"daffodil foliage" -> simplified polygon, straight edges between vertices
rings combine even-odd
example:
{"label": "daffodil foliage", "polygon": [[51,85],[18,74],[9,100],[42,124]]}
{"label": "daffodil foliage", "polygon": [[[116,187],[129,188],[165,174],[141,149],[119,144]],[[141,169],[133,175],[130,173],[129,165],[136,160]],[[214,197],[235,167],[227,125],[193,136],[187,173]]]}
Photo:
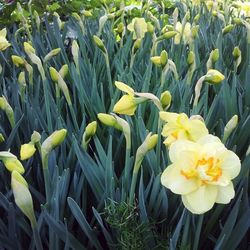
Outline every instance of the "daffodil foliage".
{"label": "daffodil foliage", "polygon": [[168,1],[72,1],[1,1],[0,10],[0,249],[191,249],[249,249],[250,208],[249,176],[250,154],[250,21],[249,1],[198,0]]}

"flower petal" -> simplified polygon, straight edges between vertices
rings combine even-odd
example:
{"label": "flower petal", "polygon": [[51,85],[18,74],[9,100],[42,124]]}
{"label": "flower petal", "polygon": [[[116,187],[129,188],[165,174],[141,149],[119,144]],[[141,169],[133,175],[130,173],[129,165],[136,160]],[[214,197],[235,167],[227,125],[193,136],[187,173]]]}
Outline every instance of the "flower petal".
{"label": "flower petal", "polygon": [[216,200],[216,203],[225,204],[229,203],[231,199],[233,199],[235,195],[234,186],[233,188],[233,183],[231,182],[226,186],[222,186],[218,187],[218,192]]}
{"label": "flower petal", "polygon": [[208,129],[207,129],[205,124],[201,121],[196,119],[194,120],[189,120],[189,126],[188,128],[189,136],[192,141],[196,141],[203,137],[204,136],[208,135]]}
{"label": "flower petal", "polygon": [[186,195],[182,195],[182,200],[185,207],[190,211],[195,214],[201,214],[206,212],[212,208],[216,200],[218,192],[218,187],[216,186],[208,185],[204,185],[195,191]]}
{"label": "flower petal", "polygon": [[191,153],[191,152],[196,153],[194,152],[199,152],[199,145],[193,142],[186,140],[177,140],[175,143],[171,144],[169,151],[169,156],[171,161],[174,162],[175,162],[181,159],[183,163],[184,162],[185,162],[182,157],[182,155],[183,151],[187,151]]}
{"label": "flower petal", "polygon": [[171,164],[173,165],[169,165],[164,171],[161,176],[161,184],[168,188],[174,193],[179,194],[183,194],[181,195],[187,194],[194,191],[198,188],[198,185],[196,179],[188,179],[183,175],[181,173],[181,169],[175,164]]}
{"label": "flower petal", "polygon": [[222,157],[222,162],[221,167],[223,171],[224,172],[232,179],[233,179],[239,174],[241,166],[241,163],[239,157],[232,151],[228,150],[227,153],[226,151]]}
{"label": "flower petal", "polygon": [[120,90],[132,96],[134,95],[134,91],[133,88],[132,88],[126,84],[122,82],[118,81],[115,81],[115,86]]}

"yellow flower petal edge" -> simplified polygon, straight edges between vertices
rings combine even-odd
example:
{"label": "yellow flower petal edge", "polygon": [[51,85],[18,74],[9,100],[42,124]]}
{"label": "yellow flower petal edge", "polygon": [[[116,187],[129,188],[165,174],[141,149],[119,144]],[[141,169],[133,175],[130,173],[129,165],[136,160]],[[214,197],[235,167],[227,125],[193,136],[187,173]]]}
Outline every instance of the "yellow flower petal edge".
{"label": "yellow flower petal edge", "polygon": [[178,114],[176,113],[166,112],[163,111],[159,113],[160,115],[161,120],[165,121],[166,123],[163,128],[162,132],[162,136],[166,138],[164,142],[165,145],[169,147],[172,143],[180,139],[186,139],[192,141],[196,141],[200,139],[202,137],[208,134],[208,131],[205,124],[202,120],[198,119],[193,118],[195,117],[190,118],[184,113]]}
{"label": "yellow flower petal edge", "polygon": [[232,181],[239,174],[241,166],[240,160],[234,152],[227,149],[217,136],[209,135],[205,135],[196,142],[185,140],[179,140],[170,145],[169,152],[169,156],[172,163],[164,171],[161,176],[161,184],[168,188],[174,193],[181,195],[184,206],[191,212],[195,214],[201,214],[206,212],[212,208],[215,203],[228,204],[235,194]]}

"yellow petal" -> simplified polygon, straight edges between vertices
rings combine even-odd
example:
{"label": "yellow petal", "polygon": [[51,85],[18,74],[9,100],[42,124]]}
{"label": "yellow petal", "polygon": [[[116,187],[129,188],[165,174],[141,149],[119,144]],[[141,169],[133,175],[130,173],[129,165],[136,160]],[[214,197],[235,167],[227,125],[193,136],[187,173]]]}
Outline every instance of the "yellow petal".
{"label": "yellow petal", "polygon": [[21,144],[20,156],[21,160],[25,160],[31,158],[34,154],[36,150],[35,146],[32,144],[23,144],[22,146]]}
{"label": "yellow petal", "polygon": [[113,112],[120,114],[133,115],[134,115],[135,111],[137,106],[133,96],[128,95],[124,95],[115,105],[113,109]]}
{"label": "yellow petal", "polygon": [[[179,140],[172,144],[171,145],[169,151],[169,157],[171,161],[172,162],[176,162],[180,160],[181,159],[184,163],[184,161],[182,158],[182,153],[186,151],[190,152],[190,155],[192,152],[195,156],[197,151],[198,153],[199,151],[199,145],[191,141],[185,140]],[[181,155],[181,158],[180,157]]]}
{"label": "yellow petal", "polygon": [[168,188],[174,193],[184,195],[189,193],[195,191],[198,187],[197,181],[194,179],[188,179],[183,175],[181,173],[181,169],[176,164],[172,164],[165,169],[161,176],[161,184]]}
{"label": "yellow petal", "polygon": [[223,172],[224,172],[231,178],[229,179],[234,179],[239,174],[241,166],[241,163],[239,157],[233,152],[229,150],[223,155],[222,159],[221,169],[222,167]]}
{"label": "yellow petal", "polygon": [[0,37],[4,37],[5,38],[7,34],[7,29],[5,28],[1,30],[0,31]]}
{"label": "yellow petal", "polygon": [[133,88],[129,87],[128,85],[124,83],[119,81],[115,81],[115,86],[122,91],[132,96],[134,96],[134,92]]}
{"label": "yellow petal", "polygon": [[186,195],[182,195],[182,200],[185,207],[190,211],[195,214],[202,214],[206,212],[212,208],[216,200],[218,192],[218,188],[217,186],[207,185],[202,185],[204,186],[200,186],[200,188],[193,192]]}
{"label": "yellow petal", "polygon": [[208,129],[207,129],[205,124],[201,121],[196,119],[194,120],[189,120],[189,125],[188,130],[190,138],[189,139],[193,141],[197,141],[198,140],[202,137],[209,134]]}
{"label": "yellow petal", "polygon": [[161,111],[160,113],[159,111],[160,119],[166,122],[173,123],[175,123],[179,115],[179,114],[171,112],[167,112]]}
{"label": "yellow petal", "polygon": [[226,186],[222,186],[224,187],[220,186],[218,189],[218,192],[216,200],[216,203],[225,204],[229,203],[231,199],[233,199],[235,195],[234,186],[233,188],[233,183],[231,182]]}

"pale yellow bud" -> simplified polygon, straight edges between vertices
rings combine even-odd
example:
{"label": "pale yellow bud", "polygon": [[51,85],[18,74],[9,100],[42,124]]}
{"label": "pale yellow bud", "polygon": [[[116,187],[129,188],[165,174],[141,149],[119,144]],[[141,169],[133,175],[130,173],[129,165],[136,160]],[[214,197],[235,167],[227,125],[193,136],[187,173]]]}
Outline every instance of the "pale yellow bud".
{"label": "pale yellow bud", "polygon": [[11,177],[11,186],[12,188],[15,201],[16,204],[23,213],[27,216],[30,221],[32,227],[35,227],[36,223],[36,221],[34,213],[33,202],[32,197],[28,188],[28,185],[26,181],[17,171],[13,171]]}
{"label": "pale yellow bud", "polygon": [[24,59],[19,56],[13,55],[11,57],[13,62],[17,67],[22,66],[26,65],[25,64],[25,63]]}
{"label": "pale yellow bud", "polygon": [[15,170],[16,171],[20,173],[21,174],[23,174],[25,171],[23,166],[20,161],[16,158],[12,157],[8,157],[3,159],[2,160],[2,161],[5,166],[8,170],[9,171],[11,172]]}
{"label": "pale yellow bud", "polygon": [[218,84],[222,82],[225,78],[225,76],[217,70],[211,69],[210,69],[205,76],[205,81],[206,81],[213,84]]}
{"label": "pale yellow bud", "polygon": [[160,100],[162,107],[164,110],[168,108],[170,106],[172,98],[171,93],[168,91],[164,91],[161,95]]}
{"label": "pale yellow bud", "polygon": [[103,42],[98,36],[94,35],[93,37],[94,41],[98,48],[102,50],[102,52],[106,53],[106,50]]}
{"label": "pale yellow bud", "polygon": [[35,50],[28,42],[24,42],[24,49],[27,54],[31,54],[29,53],[35,54]]}
{"label": "pale yellow bud", "polygon": [[51,67],[49,69],[51,78],[54,82],[58,82],[58,73],[55,68]]}
{"label": "pale yellow bud", "polygon": [[113,127],[117,129],[122,131],[122,128],[118,123],[114,116],[108,114],[100,113],[97,116],[98,118],[104,125]]}
{"label": "pale yellow bud", "polygon": [[25,144],[21,145],[20,154],[20,158],[21,160],[25,160],[31,158],[34,154],[36,150],[35,146],[33,145],[35,144],[29,143],[27,144]]}

